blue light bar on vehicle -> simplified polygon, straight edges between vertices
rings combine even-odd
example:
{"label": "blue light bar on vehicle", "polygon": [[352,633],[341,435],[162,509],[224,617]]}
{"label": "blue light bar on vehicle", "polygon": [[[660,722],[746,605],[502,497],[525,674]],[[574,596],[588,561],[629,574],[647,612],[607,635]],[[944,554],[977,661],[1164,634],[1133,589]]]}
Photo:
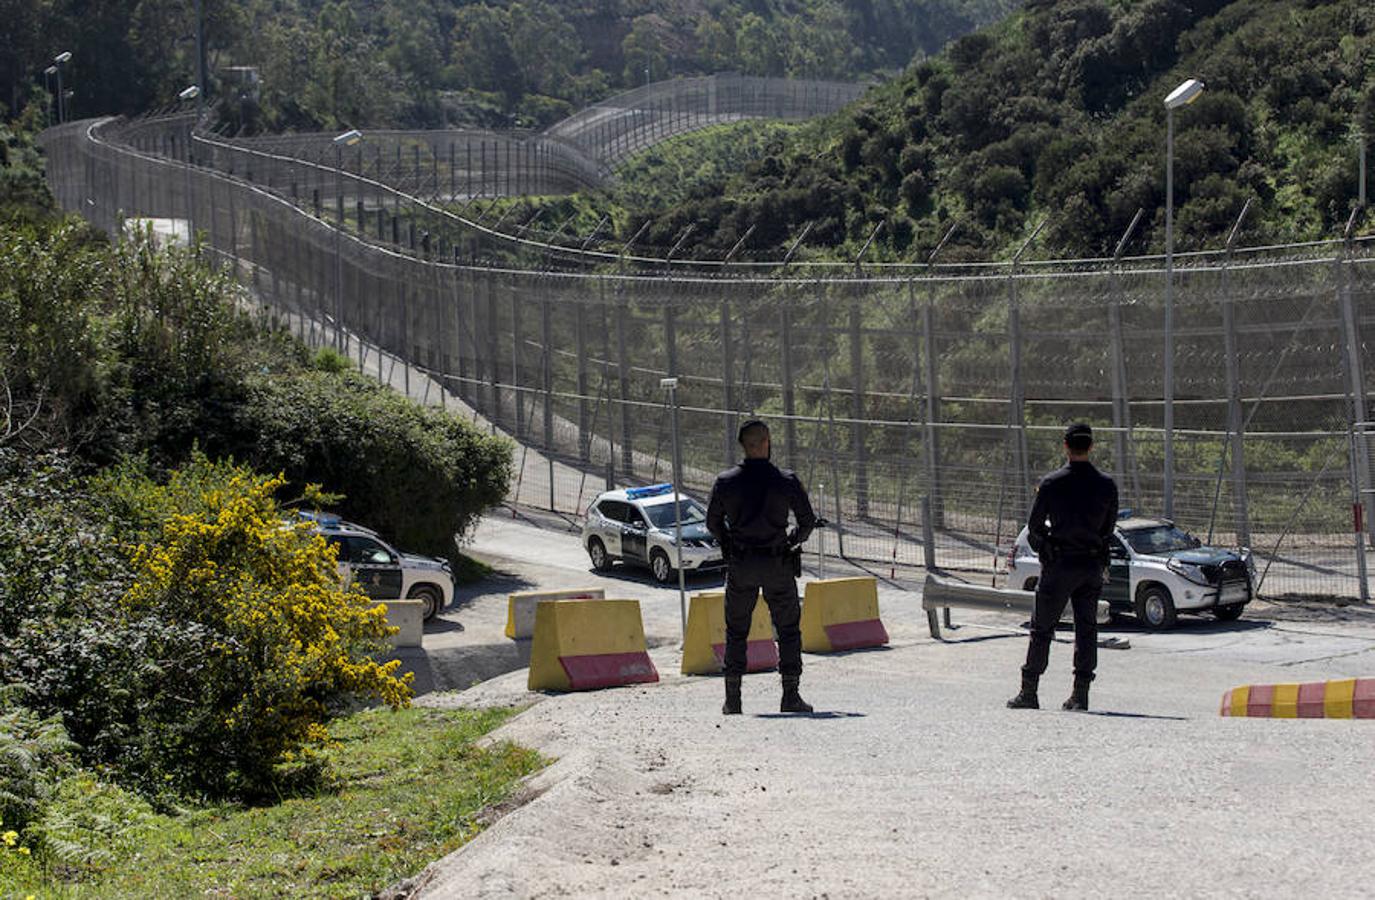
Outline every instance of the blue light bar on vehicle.
{"label": "blue light bar on vehicle", "polygon": [[334,528],[339,527],[342,522],[341,518],[338,514],[321,512],[315,512],[303,510],[299,510],[298,515],[302,520],[313,521],[321,528]]}
{"label": "blue light bar on vehicle", "polygon": [[670,483],[664,483],[653,485],[626,489],[626,495],[627,499],[639,499],[647,497],[661,496],[673,492],[673,485]]}
{"label": "blue light bar on vehicle", "polygon": [[1118,515],[1118,519],[1126,519],[1132,517],[1134,510],[1130,508],[1119,509]]}

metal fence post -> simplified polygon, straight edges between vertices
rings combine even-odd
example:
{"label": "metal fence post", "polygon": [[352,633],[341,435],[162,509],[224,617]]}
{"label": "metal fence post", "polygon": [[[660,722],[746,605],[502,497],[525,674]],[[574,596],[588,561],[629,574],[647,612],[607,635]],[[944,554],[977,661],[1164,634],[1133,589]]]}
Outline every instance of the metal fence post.
{"label": "metal fence post", "polygon": [[634,459],[633,416],[630,400],[630,366],[627,343],[630,311],[623,294],[623,285],[617,283],[617,323],[616,330],[617,350],[618,390],[621,406],[621,441],[622,467],[628,483],[634,480]]}
{"label": "metal fence post", "polygon": [[852,422],[850,431],[854,468],[854,486],[857,518],[863,519],[869,517],[869,494],[867,436],[864,421],[864,395],[865,385],[861,302],[857,296],[849,306],[849,332],[851,383],[851,406]]}
{"label": "metal fence post", "polygon": [[722,365],[723,381],[723,407],[726,412],[723,433],[723,451],[722,460],[723,468],[729,467],[735,463],[735,436],[738,429],[738,418],[735,413],[736,405],[734,393],[734,345],[731,326],[731,311],[729,299],[722,299],[720,306],[719,327],[723,361]]}
{"label": "metal fence post", "polygon": [[590,460],[591,437],[590,422],[591,417],[588,396],[589,384],[587,362],[586,329],[586,304],[581,297],[574,302],[574,318],[576,361],[576,375],[578,399],[578,455],[581,462],[585,464]]}
{"label": "metal fence post", "polygon": [[1117,465],[1116,479],[1120,485],[1126,486],[1130,475],[1130,497],[1132,502],[1141,503],[1138,476],[1131,455],[1130,433],[1131,427],[1130,407],[1127,392],[1127,375],[1124,338],[1121,315],[1122,292],[1121,275],[1121,260],[1127,244],[1144,214],[1144,208],[1138,208],[1137,212],[1115,248],[1111,276],[1111,286],[1108,310],[1111,356],[1110,380],[1111,384],[1115,453]]}
{"label": "metal fence post", "polygon": [[792,352],[792,303],[791,292],[786,292],[781,304],[782,362],[782,385],[785,420],[785,442],[789,466],[795,469],[798,464],[797,442],[795,417],[796,413],[796,406]]}
{"label": "metal fence post", "polygon": [[1226,382],[1234,519],[1237,541],[1240,546],[1251,546],[1244,446],[1246,428],[1242,412],[1238,345],[1235,315],[1235,302],[1231,290],[1231,264],[1236,240],[1251,202],[1248,198],[1227,241],[1222,273],[1223,287],[1222,309],[1224,334],[1224,351],[1226,358]]}

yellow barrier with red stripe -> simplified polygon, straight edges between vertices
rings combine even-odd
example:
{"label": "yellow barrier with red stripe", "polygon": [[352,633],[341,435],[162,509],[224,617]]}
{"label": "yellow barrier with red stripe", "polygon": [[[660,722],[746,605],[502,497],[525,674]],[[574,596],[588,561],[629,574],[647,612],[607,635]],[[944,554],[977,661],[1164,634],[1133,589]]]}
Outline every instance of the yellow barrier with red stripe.
{"label": "yellow barrier with red stripe", "polygon": [[657,682],[660,678],[648,655],[639,600],[542,600],[537,605],[527,686],[529,690],[576,691],[636,683]]}
{"label": "yellow barrier with red stripe", "polygon": [[1375,678],[1353,679],[1320,682],[1259,685],[1247,685],[1232,689],[1223,696],[1220,712],[1222,716],[1237,717],[1300,718],[1375,718]]}
{"label": "yellow barrier with red stripe", "polygon": [[[724,666],[724,649],[726,636],[724,606],[726,596],[719,592],[708,592],[695,595],[691,598],[681,666],[681,673],[687,675],[706,675],[720,673]],[[779,658],[767,606],[761,595],[756,602],[747,643],[747,671],[754,672],[776,668]]]}
{"label": "yellow barrier with red stripe", "polygon": [[534,632],[536,607],[541,600],[562,600],[605,599],[603,588],[586,588],[559,591],[521,592],[508,595],[508,616],[505,628],[505,637],[512,639],[523,639],[532,637]]}
{"label": "yellow barrier with red stripe", "polygon": [[801,617],[802,649],[807,652],[823,653],[886,645],[890,639],[880,618],[876,579],[869,577],[809,581],[806,585]]}

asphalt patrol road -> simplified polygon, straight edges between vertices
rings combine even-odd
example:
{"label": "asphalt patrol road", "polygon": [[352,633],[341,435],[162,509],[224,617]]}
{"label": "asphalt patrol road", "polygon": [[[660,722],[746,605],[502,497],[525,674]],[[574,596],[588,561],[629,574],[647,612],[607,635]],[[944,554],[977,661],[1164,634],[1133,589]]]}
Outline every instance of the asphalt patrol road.
{"label": "asphalt patrol road", "polygon": [[[519,668],[463,692],[430,692],[418,702],[435,705],[534,704],[494,736],[537,748],[557,761],[532,780],[522,802],[464,849],[430,867],[413,886],[416,896],[830,896],[1087,896],[1106,895],[1368,896],[1375,884],[1375,859],[1366,851],[1375,791],[1375,721],[1221,719],[1217,711],[1223,691],[1240,684],[1375,675],[1375,613],[1368,608],[1297,607],[1258,603],[1237,624],[1185,618],[1174,632],[1104,631],[1131,640],[1129,650],[1103,650],[1089,715],[1058,711],[1070,683],[1069,632],[1054,646],[1040,711],[1007,711],[1026,644],[1018,616],[955,612],[957,628],[942,642],[930,639],[919,601],[920,572],[880,582],[880,602],[893,642],[887,649],[807,657],[802,692],[818,709],[813,717],[780,716],[776,674],[747,677],[744,717],[720,716],[721,680],[677,676],[678,596],[638,573],[593,574],[576,537],[563,523],[536,523],[497,513],[482,522],[471,548],[504,574],[465,592],[429,634],[418,662],[431,666],[433,688],[480,673],[457,659],[486,656],[491,671],[520,665],[519,649],[499,638],[507,590],[602,585],[610,595],[640,599],[661,684],[545,698],[526,693]],[[689,589],[712,587],[720,578],[694,580]]]}

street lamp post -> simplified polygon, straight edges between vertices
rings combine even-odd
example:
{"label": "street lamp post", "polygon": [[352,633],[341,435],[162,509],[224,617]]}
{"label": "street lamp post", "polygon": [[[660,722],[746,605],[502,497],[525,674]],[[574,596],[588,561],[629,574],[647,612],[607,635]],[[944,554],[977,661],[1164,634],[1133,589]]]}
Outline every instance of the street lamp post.
{"label": "street lamp post", "polygon": [[335,273],[335,350],[345,353],[342,325],[342,275],[341,232],[344,226],[344,206],[342,172],[342,152],[344,147],[350,147],[359,143],[363,137],[362,132],[355,128],[334,137],[333,143],[336,153],[335,181],[336,193],[336,209],[338,213],[338,220],[335,225],[334,236],[336,262]]}
{"label": "street lamp post", "polygon": [[57,102],[57,108],[59,124],[65,122],[67,113],[66,97],[64,91],[62,73],[62,66],[70,61],[73,53],[65,51],[54,57],[54,67],[56,76],[58,93]]}
{"label": "street lamp post", "polygon": [[682,465],[679,435],[679,405],[677,395],[678,379],[674,377],[660,379],[660,387],[668,391],[668,401],[672,407],[671,430],[673,461],[674,518],[675,531],[674,535],[680,599],[680,616],[683,639],[686,634],[686,608],[685,575],[682,557],[681,498]]}
{"label": "street lamp post", "polygon": [[1164,101],[1167,113],[1166,230],[1166,280],[1164,322],[1164,479],[1163,487],[1164,501],[1164,517],[1172,519],[1174,514],[1174,332],[1173,261],[1174,242],[1173,227],[1173,170],[1174,110],[1194,102],[1204,89],[1204,83],[1197,79],[1188,79],[1171,92]]}

